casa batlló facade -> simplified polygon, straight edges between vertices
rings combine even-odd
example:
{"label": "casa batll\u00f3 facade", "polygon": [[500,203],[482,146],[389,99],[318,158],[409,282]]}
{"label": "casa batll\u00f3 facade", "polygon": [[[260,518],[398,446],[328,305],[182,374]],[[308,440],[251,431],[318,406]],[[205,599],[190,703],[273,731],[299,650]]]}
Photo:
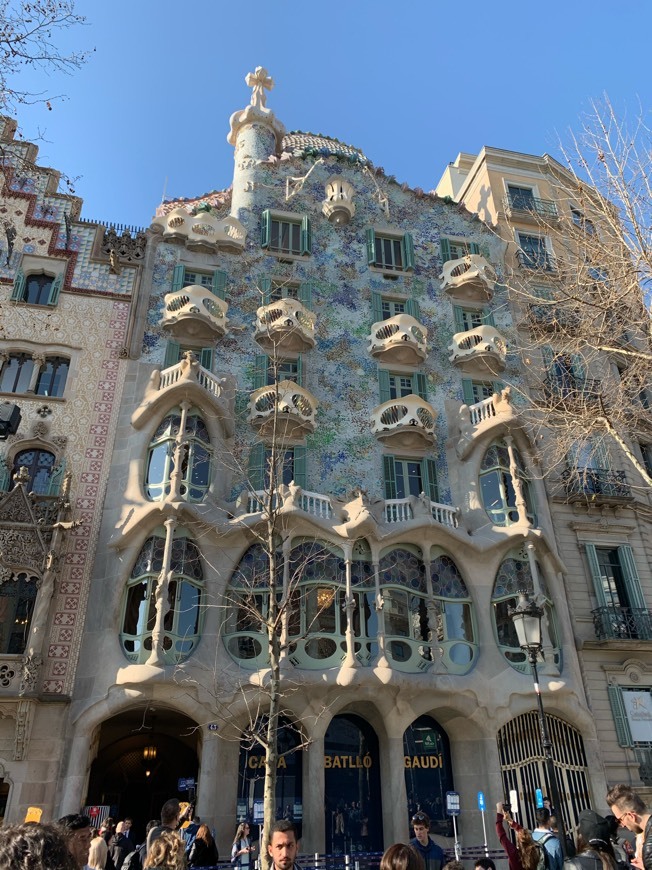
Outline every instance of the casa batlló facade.
{"label": "casa batll\u00f3 facade", "polygon": [[[482,842],[477,790],[493,800],[516,788],[524,820],[531,823],[535,788],[546,788],[531,675],[507,612],[523,587],[545,606],[541,678],[567,821],[589,804],[602,808],[606,785],[604,753],[619,751],[610,711],[591,707],[568,604],[569,588],[554,524],[557,510],[535,470],[536,456],[507,385],[520,382],[519,360],[508,348],[513,323],[504,284],[504,243],[470,211],[446,197],[408,188],[373,165],[361,150],[321,135],[287,132],[266,102],[272,79],[260,68],[248,76],[252,102],[230,118],[229,141],[235,149],[231,188],[161,205],[145,235],[122,235],[79,220],[79,204],[48,250],[50,260],[66,260],[66,279],[54,305],[21,297],[20,278],[34,267],[20,229],[4,272],[3,321],[17,324],[1,337],[7,358],[33,350],[19,324],[28,315],[31,336],[45,335],[43,354],[75,357],[47,433],[69,411],[65,496],[41,493],[60,512],[47,530],[43,566],[31,566],[39,586],[24,647],[12,657],[19,674],[29,666],[37,611],[42,659],[31,683],[3,685],[3,779],[7,786],[7,820],[16,821],[34,804],[48,817],[88,807],[97,815],[131,815],[139,829],[169,796],[187,797],[196,789],[197,813],[217,829],[219,850],[226,852],[238,819],[258,820],[263,754],[240,734],[268,668],[266,637],[252,613],[269,611],[269,556],[257,537],[266,530],[270,452],[279,462],[277,559],[280,589],[290,596],[282,626],[283,753],[278,762],[277,812],[300,823],[305,852],[377,849],[407,837],[410,813],[425,809],[442,844],[451,835],[444,794],[460,792],[463,843]],[[22,408],[23,423],[6,444],[7,496],[31,502],[16,457],[24,448],[47,449],[29,440],[43,397],[38,387],[8,390],[4,363],[3,391]],[[15,760],[18,711],[29,702],[35,719],[23,758]],[[62,317],[53,347],[49,325],[63,304],[81,315],[92,305],[91,326]],[[27,566],[9,561],[1,550],[12,583]],[[296,753],[297,731],[299,723],[306,744]],[[48,576],[47,554],[58,547]]]}

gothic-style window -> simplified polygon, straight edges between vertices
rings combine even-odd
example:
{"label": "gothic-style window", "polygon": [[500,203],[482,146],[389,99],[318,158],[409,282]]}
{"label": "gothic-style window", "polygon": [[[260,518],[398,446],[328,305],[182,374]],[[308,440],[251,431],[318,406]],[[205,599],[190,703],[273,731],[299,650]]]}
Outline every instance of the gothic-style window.
{"label": "gothic-style window", "polygon": [[37,590],[37,582],[36,578],[25,573],[11,574],[10,579],[0,585],[0,654],[19,655],[24,653],[26,647]]}
{"label": "gothic-style window", "polygon": [[23,393],[27,392],[33,372],[34,364],[31,354],[23,353],[12,353],[3,364],[0,374],[0,392],[13,393]]}
{"label": "gothic-style window", "polygon": [[471,600],[463,579],[454,561],[447,554],[440,554],[431,559],[430,571],[434,602],[433,615],[430,621],[430,625],[445,664],[448,670],[455,673],[466,673],[474,664],[478,648],[475,639]]}
{"label": "gothic-style window", "polygon": [[[499,648],[509,664],[519,670],[525,671],[529,666],[526,655],[520,648],[514,626],[509,614],[510,608],[516,607],[519,591],[524,591],[529,597],[535,597],[534,583],[527,554],[522,551],[511,551],[501,564],[497,574],[492,595],[494,627]],[[541,567],[536,563],[540,589],[537,594],[539,603],[544,608],[544,621],[550,643],[553,649],[553,660],[561,670],[561,652],[552,599],[548,591]]]}
{"label": "gothic-style window", "polygon": [[[167,600],[163,604],[165,612],[163,627],[163,650],[165,659],[169,664],[186,660],[200,641],[202,617],[203,574],[199,549],[181,530],[177,530],[172,546],[170,567],[172,578],[168,584]],[[145,663],[152,650],[152,634],[156,619],[156,604],[155,595],[164,565],[165,538],[155,534],[145,542],[134,565],[127,586],[121,637],[122,648],[129,660],[135,663]]]}
{"label": "gothic-style window", "polygon": [[390,551],[381,558],[379,568],[385,627],[386,649],[389,658],[399,669],[412,671],[423,667],[424,663],[433,661],[430,645],[431,633],[428,617],[426,576],[423,561],[416,552],[404,546]]}
{"label": "gothic-style window", "polygon": [[[519,517],[516,505],[516,498],[510,465],[508,448],[503,441],[496,441],[487,451],[482,461],[480,473],[480,483],[483,505],[493,524],[499,526],[505,526],[518,522]],[[518,474],[526,504],[527,516],[534,523],[534,504],[530,486],[519,451],[514,446],[513,450]]]}
{"label": "gothic-style window", "polygon": [[150,443],[148,454],[145,481],[145,491],[150,500],[162,500],[171,491],[171,477],[174,470],[175,455],[179,437],[185,442],[185,448],[182,455],[180,495],[184,500],[197,502],[204,498],[209,487],[211,479],[211,453],[210,438],[206,424],[197,411],[193,409],[187,414],[184,432],[181,432],[182,416],[180,410],[176,410],[165,418],[158,427]]}
{"label": "gothic-style window", "polygon": [[62,397],[64,393],[69,367],[69,360],[63,357],[47,357],[43,366],[41,367],[36,385],[35,394],[50,397]]}
{"label": "gothic-style window", "polygon": [[51,494],[55,460],[55,455],[49,451],[36,449],[28,449],[18,452],[14,457],[11,486],[13,486],[13,476],[23,467],[27,468],[28,477],[25,485],[27,491],[40,495]]}

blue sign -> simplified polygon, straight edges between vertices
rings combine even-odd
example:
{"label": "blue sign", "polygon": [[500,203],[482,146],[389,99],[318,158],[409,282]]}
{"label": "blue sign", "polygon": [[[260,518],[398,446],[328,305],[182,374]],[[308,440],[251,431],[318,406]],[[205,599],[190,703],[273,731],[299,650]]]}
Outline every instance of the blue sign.
{"label": "blue sign", "polygon": [[215,732],[219,730],[219,725],[216,723],[209,723],[208,726],[208,730],[212,732]]}
{"label": "blue sign", "polygon": [[178,791],[186,791],[195,788],[195,778],[179,778],[178,783]]}
{"label": "blue sign", "polygon": [[479,791],[477,796],[478,802],[478,809],[484,812],[486,809],[485,796],[483,791]]}
{"label": "blue sign", "polygon": [[453,816],[458,816],[460,813],[460,797],[458,792],[448,791],[446,794],[446,814]]}
{"label": "blue sign", "polygon": [[544,799],[542,790],[538,787],[535,791],[536,805],[536,809],[540,809],[544,807]]}

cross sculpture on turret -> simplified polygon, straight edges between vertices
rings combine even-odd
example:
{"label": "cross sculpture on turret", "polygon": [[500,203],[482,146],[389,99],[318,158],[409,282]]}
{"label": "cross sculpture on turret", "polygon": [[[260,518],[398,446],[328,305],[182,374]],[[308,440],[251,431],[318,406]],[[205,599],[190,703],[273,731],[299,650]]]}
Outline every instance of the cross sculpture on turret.
{"label": "cross sculpture on turret", "polygon": [[246,84],[253,89],[251,100],[251,105],[257,108],[262,109],[266,108],[266,95],[265,91],[273,88],[274,84],[273,80],[265,68],[258,66],[253,73],[248,73],[245,79]]}

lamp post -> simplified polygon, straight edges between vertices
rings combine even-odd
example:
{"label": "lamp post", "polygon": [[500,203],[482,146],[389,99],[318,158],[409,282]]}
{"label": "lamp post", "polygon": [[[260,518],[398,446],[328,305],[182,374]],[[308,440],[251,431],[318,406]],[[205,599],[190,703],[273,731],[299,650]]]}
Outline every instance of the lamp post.
{"label": "lamp post", "polygon": [[549,734],[545,716],[537,669],[537,659],[542,650],[541,620],[545,612],[523,591],[519,591],[517,606],[509,609],[509,615],[512,620],[517,636],[520,648],[526,653],[531,667],[535,691],[537,698],[540,735],[553,804],[556,809],[558,825],[560,847],[564,858],[566,857],[565,834],[561,803],[552,751],[552,744]]}

